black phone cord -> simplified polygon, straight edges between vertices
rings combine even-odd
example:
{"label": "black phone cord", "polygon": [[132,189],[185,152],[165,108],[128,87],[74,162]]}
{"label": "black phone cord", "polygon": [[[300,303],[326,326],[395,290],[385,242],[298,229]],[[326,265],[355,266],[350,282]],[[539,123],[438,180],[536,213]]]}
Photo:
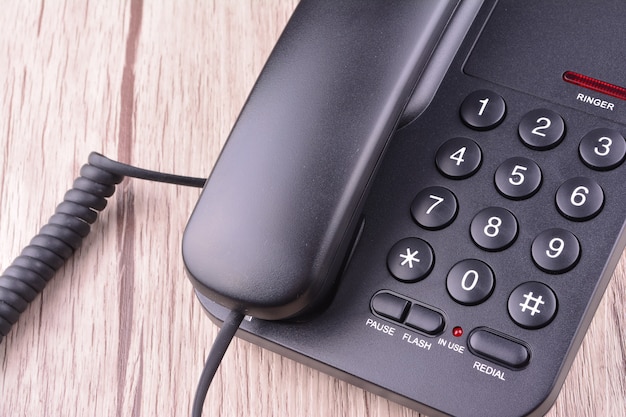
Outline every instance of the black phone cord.
{"label": "black phone cord", "polygon": [[76,178],[71,189],[67,191],[62,202],[56,208],[55,213],[0,277],[0,343],[17,321],[20,315],[42,290],[53,276],[66,262],[80,246],[90,231],[90,225],[96,221],[99,212],[107,206],[107,198],[114,194],[116,185],[122,181],[125,176],[173,184],[202,187],[207,179],[174,175],[139,168],[111,160],[100,154],[94,152],[89,155],[88,163],[81,167],[80,176]]}

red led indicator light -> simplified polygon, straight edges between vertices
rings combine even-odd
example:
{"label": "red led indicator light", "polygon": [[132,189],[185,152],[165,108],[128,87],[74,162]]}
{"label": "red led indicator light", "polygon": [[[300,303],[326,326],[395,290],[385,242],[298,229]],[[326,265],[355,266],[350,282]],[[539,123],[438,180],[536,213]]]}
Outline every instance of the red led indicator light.
{"label": "red led indicator light", "polygon": [[458,326],[457,326],[452,329],[452,335],[455,337],[460,337],[463,335],[463,331],[462,327]]}
{"label": "red led indicator light", "polygon": [[570,71],[566,71],[563,75],[563,80],[569,83],[604,94],[623,100],[626,100],[626,88],[612,84],[584,75]]}

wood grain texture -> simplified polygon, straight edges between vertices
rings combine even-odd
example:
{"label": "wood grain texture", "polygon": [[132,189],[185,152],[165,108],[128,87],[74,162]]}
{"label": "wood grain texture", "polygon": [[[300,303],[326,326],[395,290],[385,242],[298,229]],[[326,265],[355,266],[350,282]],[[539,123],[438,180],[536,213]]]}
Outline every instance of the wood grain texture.
{"label": "wood grain texture", "polygon": [[[45,223],[92,150],[144,167],[194,176],[207,176],[262,65],[294,7],[295,0],[175,0],[149,1],[26,0],[3,2],[0,17],[0,72],[2,79],[0,118],[0,259],[2,271]],[[188,415],[198,376],[217,329],[204,314],[186,278],[180,252],[182,231],[200,191],[194,189],[127,180],[122,184],[79,251],[31,305],[0,346],[0,416],[119,416]],[[320,416],[419,416],[415,412],[237,339],[230,348],[206,400],[205,415]],[[625,415],[626,405],[626,265],[623,257],[555,407],[549,412],[552,417]]]}

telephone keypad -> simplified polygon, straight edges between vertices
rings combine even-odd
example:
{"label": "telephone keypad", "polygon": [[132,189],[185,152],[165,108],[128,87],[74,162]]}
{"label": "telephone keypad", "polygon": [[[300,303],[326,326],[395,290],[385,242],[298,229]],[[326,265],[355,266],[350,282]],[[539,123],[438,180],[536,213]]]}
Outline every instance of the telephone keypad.
{"label": "telephone keypad", "polygon": [[[547,327],[558,313],[558,296],[546,282],[528,281],[518,285],[509,294],[506,305],[510,319],[521,328],[533,330]],[[491,266],[479,259],[463,259],[452,266],[446,276],[445,287],[450,298],[465,308],[479,305],[490,299],[496,285],[496,277]],[[576,267],[581,257],[582,250],[579,238],[567,229],[553,227],[540,232],[532,241],[530,252],[531,262],[541,271],[555,275],[562,274]],[[488,252],[504,251],[516,241],[520,226],[513,210],[492,206],[480,210],[471,220],[469,231],[472,241],[480,248]],[[604,205],[604,190],[594,179],[578,176],[567,180],[558,187],[553,198],[557,211],[566,219],[577,222],[587,221],[600,213]],[[372,311],[429,336],[440,334],[446,326],[443,314],[420,304],[382,291],[372,298]],[[532,198],[541,188],[544,180],[541,166],[529,157],[513,156],[500,163],[493,175],[494,188],[506,199],[518,201]],[[476,355],[512,369],[523,369],[531,360],[529,348],[523,342],[494,330],[483,327],[475,327],[467,339],[469,349]],[[441,186],[431,186],[423,189],[415,196],[410,209],[414,222],[427,231],[443,230],[455,221],[463,201],[459,201],[451,189]],[[427,242],[417,238],[406,238],[394,245],[387,257],[388,270],[401,282],[415,282],[423,279],[432,271],[435,255]],[[618,167],[626,158],[626,139],[614,129],[600,128],[592,130],[581,139],[578,150],[581,161],[590,168],[600,172]],[[483,153],[477,142],[467,137],[456,137],[443,143],[435,152],[435,163],[438,170],[444,177],[455,180],[463,180],[477,173],[483,161]],[[558,113],[547,109],[536,109],[526,113],[517,125],[519,138],[529,150],[544,151],[554,148],[565,138],[566,128],[564,120]],[[495,128],[505,117],[506,105],[501,96],[488,90],[479,90],[467,96],[460,107],[460,116],[464,124],[478,132]]]}

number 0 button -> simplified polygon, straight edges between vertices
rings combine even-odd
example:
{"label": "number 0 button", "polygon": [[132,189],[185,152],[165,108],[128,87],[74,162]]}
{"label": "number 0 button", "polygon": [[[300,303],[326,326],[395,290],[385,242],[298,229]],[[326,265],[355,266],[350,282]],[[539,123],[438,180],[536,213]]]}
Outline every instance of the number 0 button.
{"label": "number 0 button", "polygon": [[418,193],[413,202],[411,208],[411,212],[413,217],[418,224],[425,229],[434,230],[440,229],[449,225],[455,218],[458,210],[458,206],[456,198],[452,192],[443,187],[436,186],[427,188]]}
{"label": "number 0 button", "polygon": [[505,249],[511,245],[517,237],[518,231],[518,224],[514,215],[506,209],[498,207],[489,207],[479,212],[473,219],[470,226],[471,237],[476,244],[483,249],[490,251],[496,251]]}
{"label": "number 0 button", "polygon": [[480,303],[487,299],[491,294],[493,290],[495,281],[493,272],[488,265],[481,261],[474,259],[466,259],[454,265],[448,274],[446,283],[448,292],[453,299],[459,303],[467,305],[475,305]]}
{"label": "number 0 button", "polygon": [[460,115],[463,122],[468,126],[477,130],[487,130],[496,127],[504,118],[506,110],[506,105],[502,97],[493,91],[487,90],[478,90],[466,97],[461,106],[460,111]]}
{"label": "number 0 button", "polygon": [[590,219],[597,215],[603,207],[604,201],[604,194],[602,189],[599,184],[590,178],[582,177],[577,177],[568,180],[559,187],[556,194],[556,204],[559,211],[563,216],[571,220],[582,221]]}
{"label": "number 0 button", "polygon": [[578,240],[575,235],[566,230],[557,228],[542,231],[534,240],[531,247],[531,251],[533,260],[538,267],[546,272],[553,273],[562,273],[567,271],[574,267],[580,256],[580,245]]}

